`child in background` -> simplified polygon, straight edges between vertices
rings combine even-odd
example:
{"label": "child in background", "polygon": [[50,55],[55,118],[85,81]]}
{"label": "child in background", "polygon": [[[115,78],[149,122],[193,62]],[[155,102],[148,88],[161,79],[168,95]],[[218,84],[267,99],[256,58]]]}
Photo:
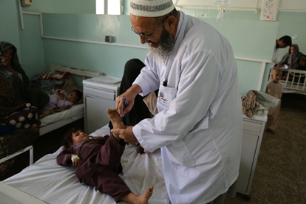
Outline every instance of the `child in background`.
{"label": "child in background", "polygon": [[305,55],[301,55],[303,56],[300,56],[298,63],[298,68],[296,69],[301,70],[305,70],[306,72],[306,56]]}
{"label": "child in background", "polygon": [[[88,185],[93,186],[102,193],[109,194],[117,203],[121,200],[125,202],[140,204],[147,204],[149,199],[152,195],[153,187],[149,187],[146,192],[139,196],[131,192],[127,185],[123,181],[118,174],[122,172],[121,157],[125,148],[125,143],[118,135],[110,134],[110,136],[98,137],[93,137],[89,136],[82,131],[77,129],[71,129],[64,137],[64,150],[57,156],[57,163],[64,166],[71,165],[76,168],[75,173],[80,180]],[[108,109],[107,112],[114,128],[125,128],[125,127],[116,109],[112,110]]]}
{"label": "child in background", "polygon": [[62,107],[71,106],[75,103],[79,101],[82,97],[82,92],[78,90],[73,90],[68,94],[63,90],[59,89],[57,90],[56,90],[54,94],[49,95],[49,101],[45,107],[43,108],[46,109],[52,109]]}
{"label": "child in background", "polygon": [[[282,74],[282,70],[275,68],[272,71],[271,75],[271,79],[268,83],[266,89],[266,93],[276,98],[281,99],[282,95],[282,86],[279,82],[279,81],[281,78]],[[268,119],[266,125],[266,131],[271,132],[269,133],[275,134],[275,130],[279,113],[281,104],[280,103],[277,107],[269,109],[268,112]]]}

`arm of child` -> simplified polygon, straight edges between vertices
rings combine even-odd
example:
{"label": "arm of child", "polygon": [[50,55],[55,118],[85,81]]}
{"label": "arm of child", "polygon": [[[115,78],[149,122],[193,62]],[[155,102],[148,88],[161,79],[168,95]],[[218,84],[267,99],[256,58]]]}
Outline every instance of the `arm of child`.
{"label": "arm of child", "polygon": [[77,156],[79,155],[72,154],[71,156],[72,166],[76,168],[77,167],[79,167],[77,166],[81,163],[81,159]]}
{"label": "arm of child", "polygon": [[59,100],[64,100],[65,96],[65,94],[61,92],[57,95],[59,95]]}
{"label": "arm of child", "polygon": [[105,138],[103,136],[88,136],[92,139],[98,139]]}
{"label": "arm of child", "polygon": [[75,155],[73,151],[73,147],[71,147],[66,149],[65,149],[60,152],[60,153],[57,157],[57,163],[60,165],[65,166],[72,165],[73,161],[72,160],[72,156]]}

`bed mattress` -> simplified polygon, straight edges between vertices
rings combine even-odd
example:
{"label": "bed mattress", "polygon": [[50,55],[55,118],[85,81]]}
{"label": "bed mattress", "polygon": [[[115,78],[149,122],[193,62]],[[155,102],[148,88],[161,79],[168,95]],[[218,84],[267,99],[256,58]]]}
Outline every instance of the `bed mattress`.
{"label": "bed mattress", "polygon": [[[3,181],[5,183],[24,192],[49,203],[60,204],[90,204],[114,204],[116,203],[109,195],[103,194],[91,187],[79,182],[78,178],[75,176],[73,167],[67,167],[59,166],[56,162],[56,158],[63,148],[61,147],[55,153],[46,155],[36,162],[19,173]],[[121,160],[123,171],[122,178],[132,191],[137,194],[142,194],[149,186],[153,185],[154,189],[153,194],[149,201],[150,204],[166,204],[170,203],[167,194],[162,172],[162,164],[160,154],[160,149],[150,154],[137,154],[134,145],[127,145]],[[109,135],[109,128],[105,126],[90,135],[97,136]]]}
{"label": "bed mattress", "polygon": [[44,117],[40,120],[41,122],[41,127],[43,127],[49,124],[51,124],[57,122],[61,120],[64,120],[68,118],[73,117],[77,115],[84,115],[84,104],[76,104],[78,105],[74,105],[69,109],[67,109],[63,111],[49,115]]}

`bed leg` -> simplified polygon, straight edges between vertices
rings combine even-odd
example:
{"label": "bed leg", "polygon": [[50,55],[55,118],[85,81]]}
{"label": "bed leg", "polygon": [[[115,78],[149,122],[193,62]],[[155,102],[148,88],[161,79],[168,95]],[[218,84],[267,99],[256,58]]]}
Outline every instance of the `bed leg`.
{"label": "bed leg", "polygon": [[33,164],[33,147],[31,144],[29,151],[29,165]]}

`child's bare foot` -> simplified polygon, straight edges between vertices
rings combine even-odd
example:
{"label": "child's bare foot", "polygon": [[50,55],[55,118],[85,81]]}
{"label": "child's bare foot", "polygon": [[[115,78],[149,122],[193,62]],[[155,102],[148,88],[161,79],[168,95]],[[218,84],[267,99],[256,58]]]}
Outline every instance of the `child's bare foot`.
{"label": "child's bare foot", "polygon": [[107,109],[107,113],[113,125],[113,128],[116,129],[125,129],[125,126],[121,120],[121,118],[119,114],[116,109]]}
{"label": "child's bare foot", "polygon": [[[125,126],[121,120],[121,118],[119,114],[116,109],[107,109],[107,113],[112,123],[114,129],[125,129]],[[113,134],[115,138],[120,140],[119,135],[115,134]]]}
{"label": "child's bare foot", "polygon": [[151,186],[145,191],[147,192],[145,192],[141,195],[140,195],[135,203],[136,204],[148,204],[148,201],[151,196],[152,196],[153,190],[154,189],[153,186]]}

